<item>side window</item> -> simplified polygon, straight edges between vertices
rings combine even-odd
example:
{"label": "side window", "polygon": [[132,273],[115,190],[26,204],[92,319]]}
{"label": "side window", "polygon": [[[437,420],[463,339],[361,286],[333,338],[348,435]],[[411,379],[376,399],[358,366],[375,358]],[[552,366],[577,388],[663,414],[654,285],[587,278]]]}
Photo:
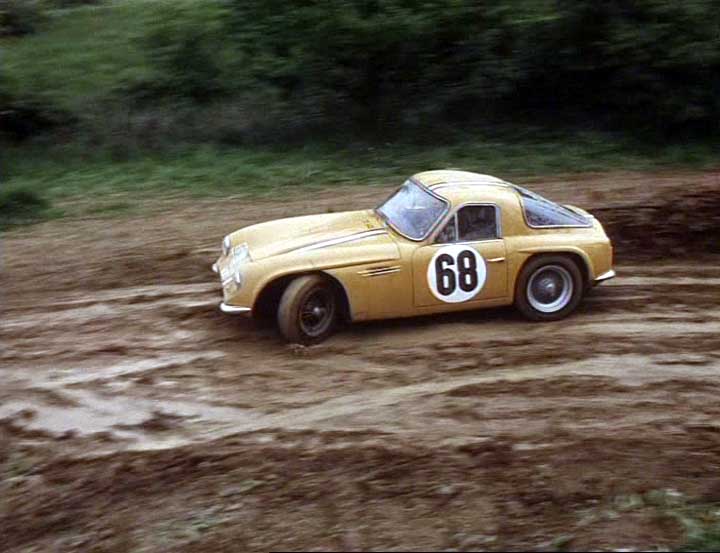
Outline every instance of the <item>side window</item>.
{"label": "side window", "polygon": [[444,228],[438,234],[435,241],[437,243],[451,243],[457,241],[457,235],[456,216],[453,216],[448,222]]}
{"label": "side window", "polygon": [[496,214],[496,208],[493,206],[465,206],[457,214],[459,241],[466,242],[495,239],[499,238]]}
{"label": "side window", "polygon": [[518,186],[512,185],[522,198],[522,205],[527,223],[532,227],[540,228],[544,227],[571,226],[591,226],[592,224],[586,217],[567,208],[544,198],[535,193]]}

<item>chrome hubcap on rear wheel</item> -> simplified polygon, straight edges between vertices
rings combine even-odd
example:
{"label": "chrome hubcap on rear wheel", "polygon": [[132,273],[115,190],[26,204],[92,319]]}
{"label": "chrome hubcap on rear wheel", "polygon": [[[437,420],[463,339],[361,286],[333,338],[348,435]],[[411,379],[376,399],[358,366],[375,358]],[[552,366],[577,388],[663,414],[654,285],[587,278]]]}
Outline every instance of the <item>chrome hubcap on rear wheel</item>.
{"label": "chrome hubcap on rear wheel", "polygon": [[544,313],[554,313],[563,309],[570,301],[573,295],[574,287],[572,276],[566,268],[560,265],[548,265],[539,268],[533,273],[528,281],[526,292],[528,301],[533,308]]}
{"label": "chrome hubcap on rear wheel", "polygon": [[330,291],[322,289],[316,289],[309,294],[301,306],[299,316],[300,327],[305,334],[312,337],[319,336],[328,329],[334,316],[335,305],[333,296]]}

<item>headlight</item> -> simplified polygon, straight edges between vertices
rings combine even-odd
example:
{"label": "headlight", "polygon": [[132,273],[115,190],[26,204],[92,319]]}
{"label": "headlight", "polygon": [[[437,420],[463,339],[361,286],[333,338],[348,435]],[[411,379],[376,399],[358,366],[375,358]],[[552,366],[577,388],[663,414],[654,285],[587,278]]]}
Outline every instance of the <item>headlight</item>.
{"label": "headlight", "polygon": [[239,262],[243,261],[250,260],[249,248],[247,242],[237,246],[233,250],[233,258]]}
{"label": "headlight", "polygon": [[[229,249],[224,259],[219,264],[222,283],[228,283],[232,278],[239,288],[244,282],[242,270],[246,263],[251,261],[249,250],[247,243],[243,243]],[[223,251],[226,251],[225,241],[223,241]]]}

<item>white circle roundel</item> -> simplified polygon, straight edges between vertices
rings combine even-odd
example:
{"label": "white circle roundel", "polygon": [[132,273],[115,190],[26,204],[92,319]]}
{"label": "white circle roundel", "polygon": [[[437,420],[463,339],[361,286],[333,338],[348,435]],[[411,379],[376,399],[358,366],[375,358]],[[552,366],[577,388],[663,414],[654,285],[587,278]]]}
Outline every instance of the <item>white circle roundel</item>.
{"label": "white circle roundel", "polygon": [[473,248],[466,245],[448,245],[440,248],[433,256],[428,266],[427,273],[428,284],[434,296],[444,302],[451,303],[457,303],[467,301],[475,297],[485,284],[486,278],[486,264],[481,255]]}

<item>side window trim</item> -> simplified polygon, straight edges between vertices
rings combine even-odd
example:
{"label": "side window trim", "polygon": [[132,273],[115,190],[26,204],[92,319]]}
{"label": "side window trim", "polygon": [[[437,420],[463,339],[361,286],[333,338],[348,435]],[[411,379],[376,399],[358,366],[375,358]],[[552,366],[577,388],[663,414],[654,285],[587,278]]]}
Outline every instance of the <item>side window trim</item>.
{"label": "side window trim", "polygon": [[[480,242],[486,242],[504,239],[502,225],[501,210],[499,204],[488,202],[470,202],[461,205],[451,212],[445,224],[440,226],[432,239],[431,244],[445,244],[449,243],[458,244],[466,244]],[[460,241],[459,237],[458,214],[463,208],[472,206],[489,206],[495,208],[496,237],[482,240]],[[438,237],[450,222],[451,218],[454,222],[456,240],[453,242],[437,242]]]}

